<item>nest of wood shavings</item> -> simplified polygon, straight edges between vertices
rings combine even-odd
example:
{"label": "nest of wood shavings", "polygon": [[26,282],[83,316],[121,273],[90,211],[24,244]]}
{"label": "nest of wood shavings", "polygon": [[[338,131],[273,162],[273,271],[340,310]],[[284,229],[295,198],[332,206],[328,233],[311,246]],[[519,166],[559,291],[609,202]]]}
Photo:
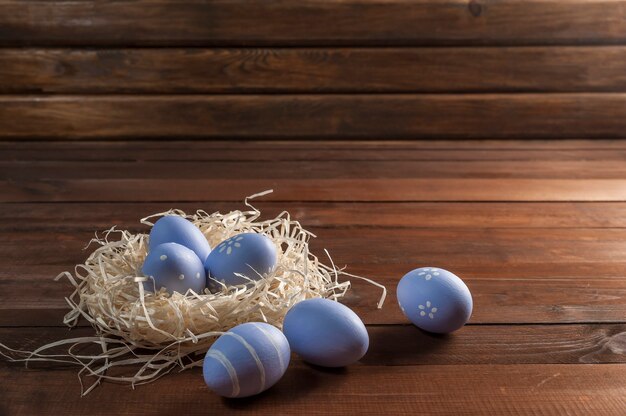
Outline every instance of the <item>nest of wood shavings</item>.
{"label": "nest of wood shavings", "polygon": [[[291,306],[304,299],[321,297],[339,300],[350,287],[350,281],[340,281],[340,277],[355,277],[379,286],[383,291],[378,307],[382,307],[386,292],[384,286],[336,268],[329,256],[329,267],[308,251],[308,242],[314,235],[305,229],[285,211],[273,219],[259,220],[260,212],[247,201],[272,191],[267,191],[247,198],[244,203],[250,210],[208,214],[203,210],[189,216],[178,209],[148,216],[140,221],[152,227],[151,220],[166,215],[179,215],[192,221],[205,235],[212,248],[231,236],[244,232],[254,232],[266,235],[277,245],[278,251],[277,268],[263,279],[250,281],[247,285],[224,287],[217,293],[204,292],[168,293],[164,290],[154,293],[144,292],[141,269],[147,253],[148,235],[131,233],[113,228],[91,241],[99,246],[84,263],[76,266],[74,274],[63,272],[56,279],[66,277],[76,289],[66,300],[71,309],[64,318],[64,323],[71,327],[76,326],[82,316],[96,329],[96,336],[66,339],[43,346],[32,352],[12,349],[0,343],[0,354],[14,361],[48,361],[78,364],[83,368],[78,372],[82,394],[86,395],[103,380],[139,385],[153,381],[177,368],[181,370],[202,365],[204,354],[220,334],[243,322],[263,321],[281,328],[284,316]],[[60,346],[66,349],[62,354],[52,354],[47,352]],[[81,353],[82,347],[96,348],[96,352]],[[90,386],[83,385],[83,378],[92,376]]]}

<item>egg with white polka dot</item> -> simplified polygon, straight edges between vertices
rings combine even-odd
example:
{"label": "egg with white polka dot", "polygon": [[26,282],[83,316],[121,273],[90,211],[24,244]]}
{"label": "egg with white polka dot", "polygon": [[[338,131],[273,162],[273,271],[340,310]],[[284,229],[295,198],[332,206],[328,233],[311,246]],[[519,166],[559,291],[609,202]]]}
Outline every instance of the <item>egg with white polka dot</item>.
{"label": "egg with white polka dot", "polygon": [[252,233],[242,233],[234,236],[220,243],[208,256],[205,262],[208,286],[213,291],[219,290],[225,287],[245,284],[255,280],[260,280],[267,274],[273,271],[277,262],[277,247],[271,239],[262,234]]}
{"label": "egg with white polka dot", "polygon": [[403,314],[416,326],[426,331],[436,333],[449,333],[459,329],[469,320],[473,307],[473,301],[470,291],[463,281],[456,275],[444,269],[433,267],[422,267],[414,270],[406,274],[399,282],[397,288],[397,299]]}
{"label": "egg with white polka dot", "polygon": [[194,251],[203,263],[209,254],[211,249],[207,239],[198,227],[197,227],[190,221],[183,217],[175,215],[166,215],[154,223],[149,235],[149,248],[152,249],[160,244],[173,242],[180,244]]}
{"label": "egg with white polka dot", "polygon": [[148,279],[144,283],[144,289],[153,292],[164,288],[171,293],[175,291],[184,294],[190,289],[197,293],[201,293],[206,287],[206,276],[203,264],[199,257],[190,249],[182,245],[175,243],[164,243],[153,248],[148,254],[144,262],[142,269],[142,273]]}
{"label": "egg with white polka dot", "polygon": [[280,330],[270,324],[257,322],[251,322],[239,325],[224,333],[211,347],[206,354],[203,364],[203,374],[205,382],[212,391],[221,396],[234,398],[251,396],[267,390],[281,379],[289,365],[291,352],[288,341]]}

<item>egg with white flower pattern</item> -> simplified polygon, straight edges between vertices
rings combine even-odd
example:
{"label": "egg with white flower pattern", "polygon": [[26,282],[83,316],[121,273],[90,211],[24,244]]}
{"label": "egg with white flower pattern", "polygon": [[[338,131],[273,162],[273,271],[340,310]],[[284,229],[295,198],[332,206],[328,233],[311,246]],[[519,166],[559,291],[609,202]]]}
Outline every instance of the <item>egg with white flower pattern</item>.
{"label": "egg with white flower pattern", "polygon": [[248,283],[252,280],[260,280],[267,274],[273,271],[277,262],[277,248],[273,241],[264,235],[255,233],[242,233],[234,236],[217,245],[207,258],[205,262],[205,266],[209,288],[213,291],[219,290],[224,286],[242,285]]}
{"label": "egg with white flower pattern", "polygon": [[290,349],[288,341],[280,330],[270,324],[257,322],[250,322],[236,326],[225,333],[211,346],[206,355],[203,364],[203,376],[208,387],[218,395],[226,397],[246,397],[260,393],[274,385],[284,374],[290,362]]}
{"label": "egg with white flower pattern", "polygon": [[397,288],[397,297],[401,310],[410,321],[418,327],[426,331],[436,333],[450,333],[464,326],[471,316],[473,305],[471,293],[463,281],[456,275],[446,270],[432,267],[422,267],[414,270],[406,274],[399,282]]}
{"label": "egg with white flower pattern", "polygon": [[176,243],[165,243],[155,247],[150,251],[145,260],[142,269],[142,273],[149,279],[143,283],[146,291],[157,291],[162,287],[171,293],[175,291],[184,294],[190,289],[197,293],[201,293],[206,287],[206,277],[204,268],[202,262],[195,253],[195,252],[184,246]]}

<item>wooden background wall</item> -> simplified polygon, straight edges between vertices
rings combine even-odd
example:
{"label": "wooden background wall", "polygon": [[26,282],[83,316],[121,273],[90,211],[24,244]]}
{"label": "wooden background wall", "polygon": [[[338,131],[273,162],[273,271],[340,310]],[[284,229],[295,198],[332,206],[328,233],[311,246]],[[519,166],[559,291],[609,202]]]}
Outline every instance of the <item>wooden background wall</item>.
{"label": "wooden background wall", "polygon": [[51,1],[0,0],[0,139],[189,138],[364,138],[624,138],[626,134],[626,23],[626,0],[325,0],[149,0],[123,1],[87,0]]}

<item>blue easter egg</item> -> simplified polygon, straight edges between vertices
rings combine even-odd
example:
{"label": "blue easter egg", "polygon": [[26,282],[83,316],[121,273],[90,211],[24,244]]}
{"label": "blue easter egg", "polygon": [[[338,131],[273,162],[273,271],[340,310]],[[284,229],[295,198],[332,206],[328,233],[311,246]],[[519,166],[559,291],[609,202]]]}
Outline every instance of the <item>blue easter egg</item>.
{"label": "blue easter egg", "polygon": [[155,247],[150,251],[145,260],[142,269],[142,273],[149,278],[144,284],[144,289],[150,291],[159,290],[162,286],[170,293],[174,291],[184,294],[189,288],[197,293],[201,293],[206,288],[206,277],[204,268],[202,263],[196,254],[191,250],[186,247],[176,243],[165,243]]}
{"label": "blue easter egg", "polygon": [[277,249],[272,240],[262,234],[250,233],[243,233],[234,236],[222,242],[210,253],[205,262],[205,267],[208,279],[208,285],[211,290],[216,290],[221,288],[220,282],[228,286],[245,284],[250,281],[235,274],[241,274],[252,280],[260,280],[263,275],[271,272],[277,264]]}
{"label": "blue easter egg", "polygon": [[462,327],[469,319],[472,313],[473,303],[471,293],[463,281],[453,273],[443,269],[431,267],[422,267],[414,270],[406,274],[399,282],[397,288],[397,297],[401,310],[413,324],[426,331],[436,333],[450,333]]}
{"label": "blue easter egg", "polygon": [[194,251],[199,259],[204,262],[210,252],[210,246],[206,238],[200,230],[192,222],[182,217],[173,215],[169,215],[161,218],[154,224],[149,235],[149,248],[152,249],[160,244],[173,242],[184,246]]}
{"label": "blue easter egg", "polygon": [[283,331],[289,342],[290,348],[304,360],[312,364],[328,367],[342,367],[354,363],[364,356],[369,346],[369,337],[365,326],[359,317],[348,307],[335,301],[321,298],[315,298],[299,302],[290,309],[284,318]]}
{"label": "blue easter egg", "polygon": [[211,347],[206,354],[203,365],[203,376],[208,387],[218,395],[226,397],[246,397],[263,392],[278,382],[285,372],[290,362],[290,350],[288,341],[280,330],[273,326],[266,323],[250,322],[236,326],[221,336]]}

